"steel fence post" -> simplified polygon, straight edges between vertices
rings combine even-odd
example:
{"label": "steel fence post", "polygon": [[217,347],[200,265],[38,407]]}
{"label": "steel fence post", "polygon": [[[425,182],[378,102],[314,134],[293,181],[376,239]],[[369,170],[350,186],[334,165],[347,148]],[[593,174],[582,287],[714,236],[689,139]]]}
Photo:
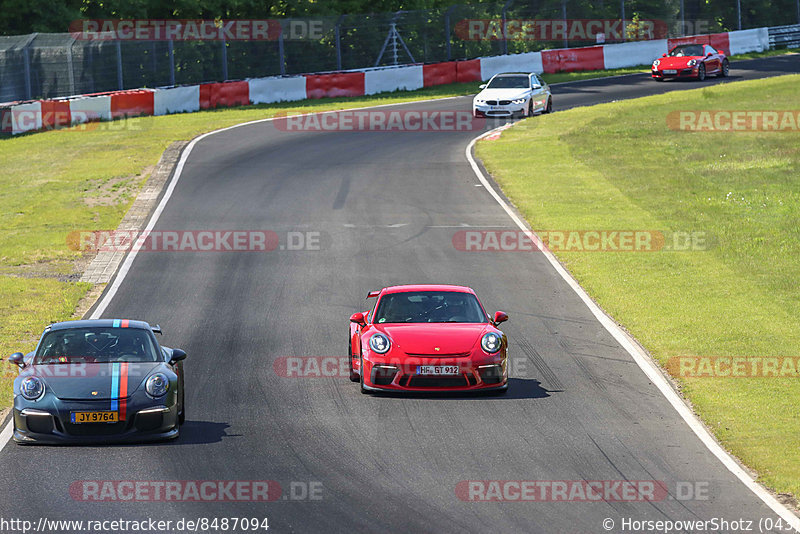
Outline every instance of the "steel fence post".
{"label": "steel fence post", "polygon": [[123,90],[123,76],[122,63],[121,42],[118,38],[115,42],[116,46],[117,66],[117,72],[118,90]]}

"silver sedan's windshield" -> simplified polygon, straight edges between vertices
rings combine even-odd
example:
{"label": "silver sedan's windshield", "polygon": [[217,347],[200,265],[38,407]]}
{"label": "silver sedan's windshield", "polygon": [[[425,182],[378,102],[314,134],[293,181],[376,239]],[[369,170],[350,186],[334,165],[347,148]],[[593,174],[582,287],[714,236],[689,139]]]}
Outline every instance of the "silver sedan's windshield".
{"label": "silver sedan's windshield", "polygon": [[476,297],[470,293],[447,291],[417,291],[412,292],[388,293],[381,298],[375,313],[374,323],[442,323],[446,322],[461,323],[485,323],[489,320]]}
{"label": "silver sedan's windshield", "polygon": [[529,80],[527,76],[502,76],[492,79],[486,88],[492,89],[525,88],[529,88]]}
{"label": "silver sedan's windshield", "polygon": [[155,346],[148,331],[136,328],[90,327],[55,330],[47,333],[40,344],[34,359],[34,364],[104,363],[114,362],[157,362]]}

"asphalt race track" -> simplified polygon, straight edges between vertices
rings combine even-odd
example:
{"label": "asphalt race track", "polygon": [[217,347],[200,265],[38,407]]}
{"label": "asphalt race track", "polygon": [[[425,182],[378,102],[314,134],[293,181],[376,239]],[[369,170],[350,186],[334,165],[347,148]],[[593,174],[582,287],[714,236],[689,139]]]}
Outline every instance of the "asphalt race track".
{"label": "asphalt race track", "polygon": [[[270,532],[495,532],[604,533],[603,519],[624,520],[758,519],[777,516],[715,458],[540,253],[461,252],[452,245],[453,233],[468,227],[512,229],[514,223],[482,187],[464,157],[465,146],[480,132],[285,132],[266,121],[221,132],[197,143],[156,230],[273,230],[285,245],[286,231],[320,232],[320,250],[275,250],[271,252],[140,252],[104,317],[137,318],[163,325],[163,344],[186,349],[187,422],[178,441],[148,445],[93,447],[23,447],[8,443],[0,455],[0,516],[7,518],[177,520],[181,518],[269,517]],[[458,283],[474,287],[488,311],[505,310],[511,318],[503,327],[510,339],[510,356],[517,367],[507,397],[365,396],[345,376],[285,378],[274,372],[273,361],[288,356],[345,357],[349,315],[364,310],[367,291],[395,283]],[[79,480],[255,480],[277,481],[285,497],[272,502],[83,502],[70,496],[70,485]],[[458,482],[469,480],[559,480],[662,481],[671,493],[654,502],[466,502],[455,493]],[[800,71],[800,55],[733,63],[730,79],[658,83],[639,75],[553,86],[555,110]],[[397,110],[468,110],[471,100],[467,97],[397,106]],[[686,498],[686,488],[699,489],[702,498]],[[308,483],[318,499],[303,498]]]}

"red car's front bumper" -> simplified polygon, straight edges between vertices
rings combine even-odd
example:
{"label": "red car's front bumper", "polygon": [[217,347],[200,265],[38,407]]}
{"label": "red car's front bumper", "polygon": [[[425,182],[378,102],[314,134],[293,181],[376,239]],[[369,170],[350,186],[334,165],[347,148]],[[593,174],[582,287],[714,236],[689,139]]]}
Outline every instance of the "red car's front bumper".
{"label": "red car's front bumper", "polygon": [[694,67],[690,67],[675,69],[664,69],[667,70],[673,70],[676,72],[667,74],[664,70],[651,70],[651,74],[652,78],[657,79],[689,78],[698,78],[698,70],[696,66]]}
{"label": "red car's front bumper", "polygon": [[[465,391],[503,389],[507,387],[508,379],[507,358],[504,350],[494,355],[487,355],[478,349],[478,354],[471,353],[455,356],[425,356],[393,355],[391,350],[387,355],[379,355],[370,351],[363,356],[364,389],[379,391],[414,391],[419,392],[442,391]],[[420,366],[458,366],[458,374],[440,375],[425,375],[418,372]]]}

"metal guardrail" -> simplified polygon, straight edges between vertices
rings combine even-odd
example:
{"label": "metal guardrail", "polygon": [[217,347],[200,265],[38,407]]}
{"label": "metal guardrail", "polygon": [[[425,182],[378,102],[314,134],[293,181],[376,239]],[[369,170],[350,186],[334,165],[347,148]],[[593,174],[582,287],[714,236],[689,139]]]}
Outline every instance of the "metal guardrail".
{"label": "metal guardrail", "polygon": [[800,48],[800,24],[794,24],[796,25],[791,25],[768,28],[770,48],[772,49],[779,48]]}

